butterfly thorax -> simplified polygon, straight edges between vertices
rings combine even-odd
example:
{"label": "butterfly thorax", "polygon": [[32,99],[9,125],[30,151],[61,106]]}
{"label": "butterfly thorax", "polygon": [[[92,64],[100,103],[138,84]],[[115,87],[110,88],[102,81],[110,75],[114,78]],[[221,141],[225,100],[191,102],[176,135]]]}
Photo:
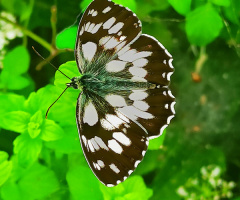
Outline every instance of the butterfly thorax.
{"label": "butterfly thorax", "polygon": [[119,77],[108,76],[100,75],[96,75],[88,73],[81,76],[72,78],[72,82],[67,85],[75,89],[79,89],[82,91],[86,91],[95,93],[100,95],[101,96],[106,96],[103,94],[109,93],[113,93],[118,91],[144,89],[152,89],[156,87],[156,85],[148,82],[138,82],[127,79],[126,79]]}

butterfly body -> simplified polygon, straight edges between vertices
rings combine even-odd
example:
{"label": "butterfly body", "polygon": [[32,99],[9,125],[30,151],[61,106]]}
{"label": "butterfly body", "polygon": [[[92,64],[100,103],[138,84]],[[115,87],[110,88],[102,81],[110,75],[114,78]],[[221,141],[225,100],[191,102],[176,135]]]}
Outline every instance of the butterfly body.
{"label": "butterfly body", "polygon": [[145,155],[148,145],[149,139],[160,136],[165,128],[168,126],[175,113],[174,109],[175,99],[168,87],[170,81],[170,77],[173,72],[172,57],[164,47],[156,39],[149,35],[141,34],[141,23],[134,13],[127,8],[107,0],[94,0],[87,8],[79,24],[75,54],[76,59],[81,76],[72,78],[72,81],[66,85],[82,91],[77,100],[76,116],[80,140],[84,155],[89,165],[93,172],[101,182],[107,186],[114,186],[125,180],[134,171]]}

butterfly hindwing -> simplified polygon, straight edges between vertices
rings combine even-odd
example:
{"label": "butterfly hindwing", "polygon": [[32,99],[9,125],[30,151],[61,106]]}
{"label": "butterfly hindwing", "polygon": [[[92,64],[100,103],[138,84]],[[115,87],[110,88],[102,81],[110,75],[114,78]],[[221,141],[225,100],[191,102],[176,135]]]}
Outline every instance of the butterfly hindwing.
{"label": "butterfly hindwing", "polygon": [[78,31],[78,35],[75,50],[75,55],[78,66],[81,73],[85,73],[87,71],[84,67],[86,64],[86,62],[91,62],[93,58],[104,52],[110,56],[112,55],[139,37],[141,33],[141,23],[134,13],[127,8],[109,1],[105,0],[94,0],[88,7],[84,13],[80,22]]}
{"label": "butterfly hindwing", "polygon": [[143,158],[148,146],[148,139],[146,131],[108,103],[103,98],[101,101],[107,108],[108,112],[106,113],[102,112],[97,109],[94,101],[91,98],[86,101],[87,97],[83,93],[78,97],[77,110],[77,121],[80,138],[83,151],[89,165],[94,173],[102,183],[108,186],[113,186],[123,181],[132,173]]}

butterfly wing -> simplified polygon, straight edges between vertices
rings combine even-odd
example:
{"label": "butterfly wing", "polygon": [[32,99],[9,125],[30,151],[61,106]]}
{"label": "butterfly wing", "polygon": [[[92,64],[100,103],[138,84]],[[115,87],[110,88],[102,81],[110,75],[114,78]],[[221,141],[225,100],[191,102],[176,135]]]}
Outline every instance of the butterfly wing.
{"label": "butterfly wing", "polygon": [[96,57],[104,52],[110,56],[138,38],[141,33],[141,23],[134,13],[127,8],[107,0],[94,0],[88,7],[84,13],[80,22],[77,36],[77,40],[75,50],[75,55],[78,66],[81,73],[86,73],[87,71],[86,67],[88,62],[92,61],[94,57]]}
{"label": "butterfly wing", "polygon": [[[143,158],[148,146],[148,139],[147,132],[127,117],[110,105],[109,103],[99,96],[88,98],[86,93],[82,93],[78,98],[77,107],[77,121],[81,144],[86,159],[93,172],[102,183],[110,187],[118,184],[123,181],[132,173]],[[107,111],[107,113],[101,112],[93,99],[98,97],[98,100]]]}
{"label": "butterfly wing", "polygon": [[[124,63],[125,68],[120,68],[117,64],[111,68],[106,67],[106,70],[110,73],[114,74],[114,71],[120,70],[118,73],[120,72],[134,81],[148,82],[156,84],[156,89],[140,90],[135,90],[130,93],[124,93],[125,103],[126,101],[125,107],[123,104],[119,106],[119,110],[132,119],[138,121],[148,132],[149,137],[152,138],[156,137],[162,134],[163,130],[168,126],[175,113],[174,107],[175,103],[175,99],[171,92],[167,87],[170,81],[170,77],[174,70],[172,63],[172,57],[162,44],[153,37],[145,34],[143,34],[133,43],[118,52],[116,58],[109,62],[118,62],[120,65]],[[113,67],[117,68],[114,70]]]}

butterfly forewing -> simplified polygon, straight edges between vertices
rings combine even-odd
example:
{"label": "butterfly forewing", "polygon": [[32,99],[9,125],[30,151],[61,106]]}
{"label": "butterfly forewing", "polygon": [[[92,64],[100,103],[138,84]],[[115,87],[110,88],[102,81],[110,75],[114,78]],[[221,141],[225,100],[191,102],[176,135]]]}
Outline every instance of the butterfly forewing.
{"label": "butterfly forewing", "polygon": [[[77,121],[78,127],[81,132],[80,137],[82,148],[89,165],[94,173],[102,183],[108,186],[113,186],[123,181],[132,173],[143,158],[148,146],[148,137],[146,132],[126,116],[112,107],[112,106],[103,99],[101,103],[107,105],[107,113],[98,110],[92,100],[85,102],[86,97],[83,96],[86,94],[82,93],[78,99],[77,108]],[[80,105],[84,104],[84,106]]]}
{"label": "butterfly forewing", "polygon": [[84,66],[85,62],[90,62],[97,56],[102,53],[106,53],[110,56],[116,52],[123,48],[128,44],[132,42],[140,36],[141,32],[141,23],[134,13],[127,8],[113,3],[113,2],[105,0],[94,0],[87,8],[83,15],[79,26],[78,33],[77,41],[75,49],[75,56],[81,73],[87,72]]}

